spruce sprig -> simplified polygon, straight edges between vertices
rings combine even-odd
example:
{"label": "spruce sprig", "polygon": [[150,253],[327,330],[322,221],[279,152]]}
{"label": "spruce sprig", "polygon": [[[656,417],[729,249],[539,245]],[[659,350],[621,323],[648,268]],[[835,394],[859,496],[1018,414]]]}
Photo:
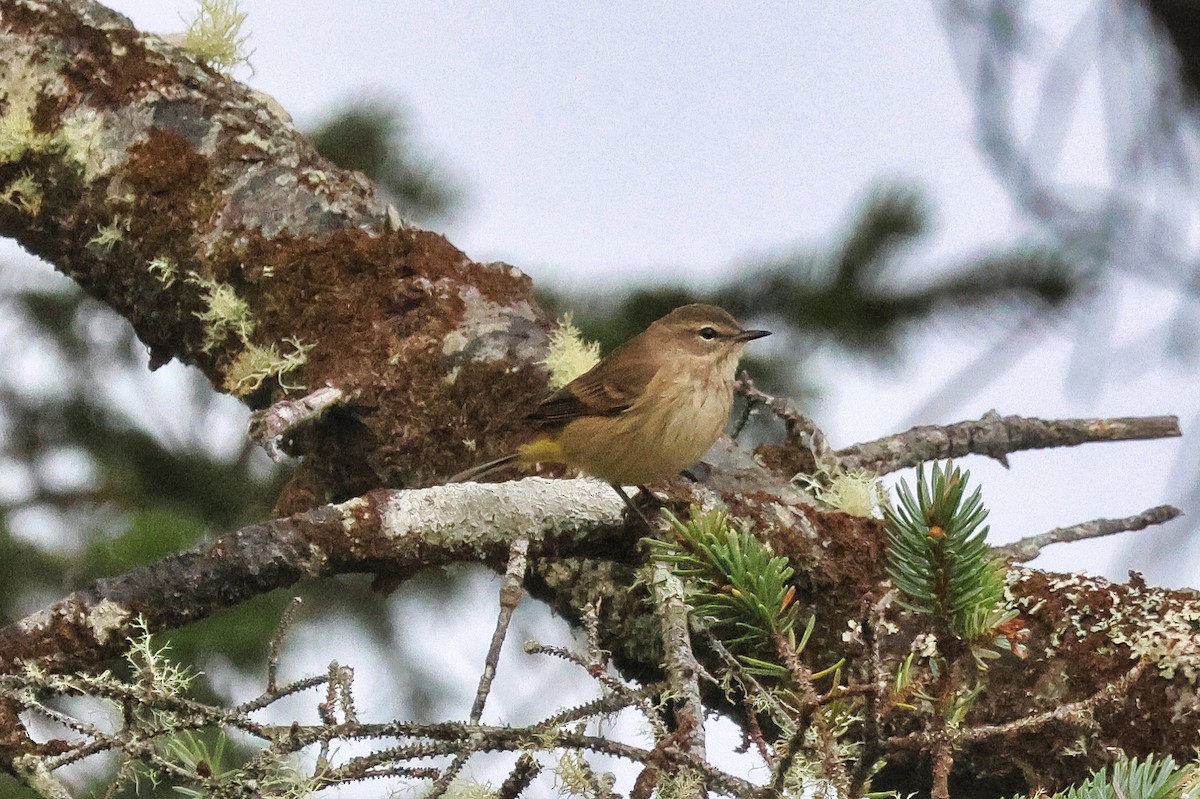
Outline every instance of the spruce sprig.
{"label": "spruce sprig", "polygon": [[1107,774],[1107,770],[1103,769],[1084,782],[1064,792],[1063,799],[1115,799],[1133,797],[1141,799],[1173,799],[1180,796],[1180,786],[1188,775],[1188,770],[1178,768],[1170,756],[1157,761],[1151,756],[1143,760],[1124,760],[1113,763],[1111,778]]}
{"label": "spruce sprig", "polygon": [[1094,773],[1084,781],[1062,792],[1053,795],[1050,799],[1164,799],[1176,799],[1196,796],[1190,792],[1198,773],[1194,765],[1178,766],[1170,755],[1160,760],[1151,755],[1145,759],[1121,760],[1111,765],[1111,776],[1107,766]]}
{"label": "spruce sprig", "polygon": [[1014,616],[1002,607],[1004,588],[1004,567],[991,553],[986,541],[988,527],[982,524],[988,515],[979,488],[967,496],[966,489],[970,474],[947,464],[945,468],[935,462],[930,479],[926,479],[923,465],[918,468],[915,492],[902,480],[897,490],[898,507],[886,509],[888,540],[886,567],[888,575],[903,595],[900,603],[912,611],[944,620],[955,635],[969,642],[993,635],[995,628]]}
{"label": "spruce sprig", "polygon": [[688,604],[699,619],[703,620],[753,674],[784,677],[791,672],[777,663],[777,641],[781,639],[796,652],[801,650],[813,628],[810,622],[798,646],[796,638],[798,606],[794,604],[795,588],[788,582],[795,572],[785,557],[775,555],[742,524],[720,511],[695,514],[686,524],[668,511],[662,510],[676,536],[671,541],[645,539],[655,557],[666,564],[686,584]]}

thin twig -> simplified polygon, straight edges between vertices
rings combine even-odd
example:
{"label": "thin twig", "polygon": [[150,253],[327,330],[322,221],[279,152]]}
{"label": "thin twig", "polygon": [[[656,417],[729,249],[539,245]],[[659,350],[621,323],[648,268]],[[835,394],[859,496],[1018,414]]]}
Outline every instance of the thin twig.
{"label": "thin twig", "polygon": [[838,468],[838,459],[823,432],[787,398],[778,398],[761,391],[747,374],[743,373],[735,384],[735,391],[745,397],[751,405],[761,405],[768,409],[784,422],[786,431],[786,445],[809,452],[817,470],[834,471]]}
{"label": "thin twig", "polygon": [[932,754],[932,776],[931,799],[950,799],[949,784],[949,778],[954,764],[953,749],[948,737],[940,736],[934,743]]}
{"label": "thin twig", "polygon": [[659,620],[664,651],[664,663],[672,693],[680,701],[675,713],[677,738],[685,749],[695,758],[701,760],[705,758],[704,708],[701,700],[698,677],[702,670],[692,649],[688,624],[688,609],[685,601],[683,584],[663,563],[655,564],[653,580],[656,613]]}
{"label": "thin twig", "polygon": [[725,645],[711,630],[706,628],[705,633],[709,648],[720,657],[732,674],[737,678],[748,700],[745,704],[750,735],[765,763],[772,767],[776,761],[776,755],[766,741],[756,716],[755,704],[763,703],[782,716],[788,713],[781,708],[778,699],[765,689],[753,674],[747,671]]}
{"label": "thin twig", "polygon": [[581,623],[585,632],[587,645],[587,656],[590,662],[599,670],[606,670],[612,655],[601,646],[600,613],[603,598],[599,597],[595,602],[588,602],[583,606]]}
{"label": "thin twig", "polygon": [[1077,541],[1101,537],[1123,532],[1142,530],[1152,525],[1162,524],[1183,515],[1183,511],[1171,505],[1160,505],[1130,517],[1114,519],[1098,519],[1062,528],[1057,528],[1041,534],[1026,537],[1009,544],[993,548],[994,553],[1011,562],[1018,563],[1027,562],[1037,557],[1045,547],[1052,544]]}
{"label": "thin twig", "polygon": [[840,796],[845,796],[848,788],[848,778],[838,750],[838,743],[821,711],[821,699],[813,683],[811,670],[803,663],[795,646],[783,636],[776,634],[775,639],[776,652],[792,674],[794,691],[799,704],[799,711],[794,718],[795,730],[775,763],[769,790],[777,794],[781,792],[795,759],[804,746],[807,733],[810,725],[815,734],[817,747],[821,756],[825,779]]}
{"label": "thin twig", "polygon": [[[588,751],[645,764],[656,755],[653,751],[612,740],[601,736],[593,736],[567,730],[535,731],[525,728],[449,723],[416,724],[410,723],[385,723],[381,724],[357,724],[334,730],[321,726],[294,725],[280,728],[280,735],[293,731],[302,739],[306,734],[345,740],[390,737],[419,737],[427,740],[373,753],[367,757],[371,762],[434,757],[464,751],[483,752],[565,749]],[[686,753],[676,749],[671,754],[701,774],[705,785],[712,790],[738,797],[754,797],[760,795],[760,789],[748,781],[725,772],[704,761],[698,761]]]}
{"label": "thin twig", "polygon": [[[496,672],[499,658],[512,616],[523,594],[522,584],[527,568],[529,541],[528,536],[520,536],[510,544],[508,562],[502,582],[499,598],[499,612],[469,718],[471,724],[479,724]],[[474,751],[464,748],[436,781],[426,795],[426,799],[437,799],[446,793],[455,777],[462,771]]]}
{"label": "thin twig", "polygon": [[312,423],[332,407],[346,402],[353,397],[338,388],[327,385],[299,398],[279,401],[267,408],[252,414],[247,440],[260,444],[273,460],[280,461],[284,455],[282,448],[285,439],[303,425]]}
{"label": "thin twig", "polygon": [[1092,715],[1096,707],[1103,701],[1124,694],[1141,676],[1147,663],[1143,660],[1138,662],[1120,678],[1104,687],[1085,699],[1057,706],[1052,710],[1003,724],[978,726],[964,729],[957,735],[957,740],[973,742],[1015,733],[1038,729],[1052,722],[1062,722],[1077,726],[1086,726],[1094,723]]}
{"label": "thin twig", "polygon": [[524,649],[526,653],[552,656],[580,666],[605,689],[613,692],[630,700],[628,704],[638,708],[650,726],[656,741],[669,733],[663,721],[648,696],[641,696],[640,689],[629,685],[608,673],[602,666],[589,660],[587,656],[562,647],[546,645],[531,641],[526,643]]}
{"label": "thin twig", "polygon": [[587,720],[598,716],[611,715],[627,707],[636,705],[640,702],[647,702],[669,688],[666,682],[657,682],[640,688],[632,695],[608,691],[602,696],[590,702],[557,712],[553,715],[531,725],[531,729],[552,729],[565,725]]}
{"label": "thin twig", "polygon": [[[429,799],[437,799],[446,793],[453,782],[463,770],[471,755],[476,753],[476,749],[461,745],[453,749],[456,753],[453,761],[443,770],[425,795]],[[388,759],[403,759],[400,749],[389,750],[385,749],[373,754],[371,758]],[[345,764],[344,769],[349,768],[356,761],[352,759]],[[425,755],[409,755],[408,757],[421,756]]]}
{"label": "thin twig", "polygon": [[884,613],[898,593],[895,589],[891,589],[873,603],[862,619],[861,628],[866,654],[864,666],[866,687],[871,689],[864,694],[864,704],[862,712],[862,746],[858,760],[850,775],[850,796],[862,796],[870,778],[875,762],[882,752],[880,700],[889,687],[886,682],[886,674],[883,668],[879,631],[884,628]]}
{"label": "thin twig", "polygon": [[497,791],[495,795],[497,799],[518,799],[521,795],[543,768],[528,752],[524,752],[519,757],[513,769]]}
{"label": "thin twig", "polygon": [[272,637],[269,644],[267,667],[267,682],[266,695],[274,695],[278,692],[277,676],[281,650],[285,636],[296,613],[302,602],[301,597],[293,597],[283,612],[275,633]]}
{"label": "thin twig", "polygon": [[1091,442],[1156,439],[1181,436],[1177,417],[1169,416],[1047,420],[1014,416],[1001,417],[994,411],[990,411],[980,419],[942,426],[919,426],[902,433],[839,450],[836,455],[844,468],[865,468],[878,474],[884,474],[932,460],[978,454],[989,456],[1007,466],[1006,454],[1026,450],[1073,446]]}
{"label": "thin twig", "polygon": [[948,782],[953,750],[965,743],[976,743],[990,739],[1039,729],[1055,722],[1068,724],[1074,727],[1087,727],[1095,724],[1094,711],[1102,702],[1123,694],[1141,677],[1147,661],[1141,660],[1122,676],[1085,699],[1057,706],[1052,710],[1003,724],[966,727],[951,731],[946,729],[922,733],[912,733],[891,738],[886,742],[889,750],[915,750],[930,752],[934,761],[934,785],[933,796],[938,796],[940,777]]}
{"label": "thin twig", "polygon": [[281,687],[277,686],[274,692],[265,693],[253,699],[232,708],[233,712],[240,714],[247,714],[271,705],[283,697],[292,695],[324,684],[327,678],[325,674],[296,680]]}
{"label": "thin twig", "polygon": [[495,676],[501,651],[512,616],[523,595],[523,582],[527,568],[529,541],[528,537],[518,537],[510,546],[508,563],[502,581],[499,600],[500,609],[486,659],[484,668],[470,714],[470,721],[475,724],[480,721],[491,686]]}

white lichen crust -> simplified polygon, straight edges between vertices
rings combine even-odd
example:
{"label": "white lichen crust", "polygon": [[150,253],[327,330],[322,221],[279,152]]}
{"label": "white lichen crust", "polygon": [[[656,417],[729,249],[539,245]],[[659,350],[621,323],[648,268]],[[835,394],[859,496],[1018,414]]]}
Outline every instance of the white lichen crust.
{"label": "white lichen crust", "polygon": [[[1120,585],[1084,574],[1049,574],[1022,567],[1013,567],[1008,574],[1007,598],[1026,616],[1038,618],[1049,603],[1012,590],[1016,586],[1032,578],[1047,579],[1046,591],[1065,599],[1066,611],[1053,610],[1055,627],[1048,641],[1047,657],[1053,657],[1068,644],[1100,637],[1108,642],[1094,647],[1097,656],[1126,650],[1131,660],[1147,660],[1163,679],[1173,679],[1178,675],[1193,687],[1200,686],[1200,596],[1188,597],[1180,592],[1135,583]],[[1103,613],[1096,608],[1106,606]]]}

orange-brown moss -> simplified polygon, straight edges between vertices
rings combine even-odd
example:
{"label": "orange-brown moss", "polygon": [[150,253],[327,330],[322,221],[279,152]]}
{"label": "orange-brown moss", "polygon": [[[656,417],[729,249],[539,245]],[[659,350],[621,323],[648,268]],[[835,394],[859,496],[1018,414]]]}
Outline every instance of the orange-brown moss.
{"label": "orange-brown moss", "polygon": [[[139,35],[132,29],[117,27],[103,29],[87,24],[71,9],[53,4],[32,8],[17,4],[6,6],[3,23],[6,29],[18,33],[50,36],[65,43],[72,56],[63,63],[61,70],[78,96],[99,109],[128,105],[130,99],[151,87],[164,68],[141,43]],[[71,98],[65,98],[61,104],[49,99],[39,109],[40,124],[50,125],[64,106],[75,104]],[[96,15],[113,14],[105,9],[96,8]]]}
{"label": "orange-brown moss", "polygon": [[[514,430],[516,419],[480,422],[501,396],[515,407],[542,395],[545,378],[536,367],[503,363],[453,363],[443,352],[444,337],[459,324],[464,308],[457,294],[458,286],[477,286],[476,275],[486,272],[486,289],[495,302],[511,302],[528,297],[529,281],[502,270],[480,270],[440,235],[404,231],[375,236],[359,230],[341,230],[316,241],[282,234],[267,240],[252,233],[241,237],[244,247],[215,255],[215,278],[234,284],[252,307],[258,321],[255,337],[268,341],[289,335],[313,345],[304,368],[292,378],[310,387],[328,381],[356,395],[354,403],[306,434],[300,450],[320,452],[319,464],[311,463],[297,479],[308,488],[291,492],[283,507],[296,510],[297,497],[320,497],[320,501],[345,498],[382,485],[410,485],[436,480],[463,467],[475,456],[464,441],[496,435],[505,440]],[[277,385],[254,396],[253,403],[263,405],[282,395]]]}

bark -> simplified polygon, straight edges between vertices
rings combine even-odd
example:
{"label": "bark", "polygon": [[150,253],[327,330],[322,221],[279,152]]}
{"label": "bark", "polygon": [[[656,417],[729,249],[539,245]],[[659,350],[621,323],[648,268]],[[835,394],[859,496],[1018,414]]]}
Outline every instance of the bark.
{"label": "bark", "polygon": [[546,378],[537,363],[544,348],[546,326],[527,277],[505,264],[475,264],[440,236],[405,225],[373,185],[360,174],[337,169],[320,157],[273,101],[197,63],[162,39],[136,31],[125,18],[86,0],[41,3],[0,1],[0,91],[4,99],[0,140],[0,231],[51,263],[130,321],[157,366],[174,357],[201,369],[214,385],[256,407],[329,384],[355,399],[290,442],[293,454],[310,457],[279,508],[286,513],[353,496],[374,487],[428,484],[508,446],[523,404],[544,394]]}
{"label": "bark", "polygon": [[[274,105],[99,6],[82,0],[0,0],[0,231],[46,259],[128,319],[159,364],[175,357],[202,370],[214,385],[258,409],[329,385],[345,401],[282,436],[282,446],[304,458],[304,466],[280,503],[280,518],[222,536],[208,546],[98,583],[0,631],[0,671],[32,664],[55,670],[90,668],[119,653],[139,613],[153,630],[169,629],[301,578],[367,570],[401,579],[417,570],[458,560],[503,565],[513,536],[530,535],[530,589],[572,619],[600,599],[602,643],[631,675],[661,675],[663,644],[642,588],[634,588],[639,527],[626,528],[620,502],[608,487],[591,482],[527,480],[503,486],[448,486],[406,491],[384,489],[428,485],[474,462],[506,452],[519,433],[520,411],[543,394],[546,318],[533,302],[530,281],[509,265],[473,263],[440,236],[404,225],[368,181],[325,163]],[[1080,778],[1118,749],[1132,755],[1154,751],[1188,759],[1200,743],[1198,597],[1192,593],[1014,568],[1010,588],[1028,635],[1025,660],[1007,654],[982,675],[984,690],[967,723],[998,732],[980,739],[963,738],[946,779],[953,796],[1002,796],[1035,785],[1057,787]],[[886,539],[879,521],[814,509],[812,499],[791,483],[787,457],[766,459],[772,470],[728,440],[701,483],[671,482],[664,496],[674,506],[722,501],[796,567],[796,599],[819,623],[803,657],[814,670],[845,656],[844,674],[858,674],[869,655],[855,627],[888,590],[881,562]],[[916,719],[887,728],[889,764],[873,787],[928,792],[931,748],[903,745]],[[878,635],[879,667],[892,672],[908,652],[915,624],[893,608]],[[0,766],[38,750],[0,702]],[[1013,724],[1071,703],[1089,711],[1055,716],[1033,728]],[[864,463],[894,455],[860,453]]]}

